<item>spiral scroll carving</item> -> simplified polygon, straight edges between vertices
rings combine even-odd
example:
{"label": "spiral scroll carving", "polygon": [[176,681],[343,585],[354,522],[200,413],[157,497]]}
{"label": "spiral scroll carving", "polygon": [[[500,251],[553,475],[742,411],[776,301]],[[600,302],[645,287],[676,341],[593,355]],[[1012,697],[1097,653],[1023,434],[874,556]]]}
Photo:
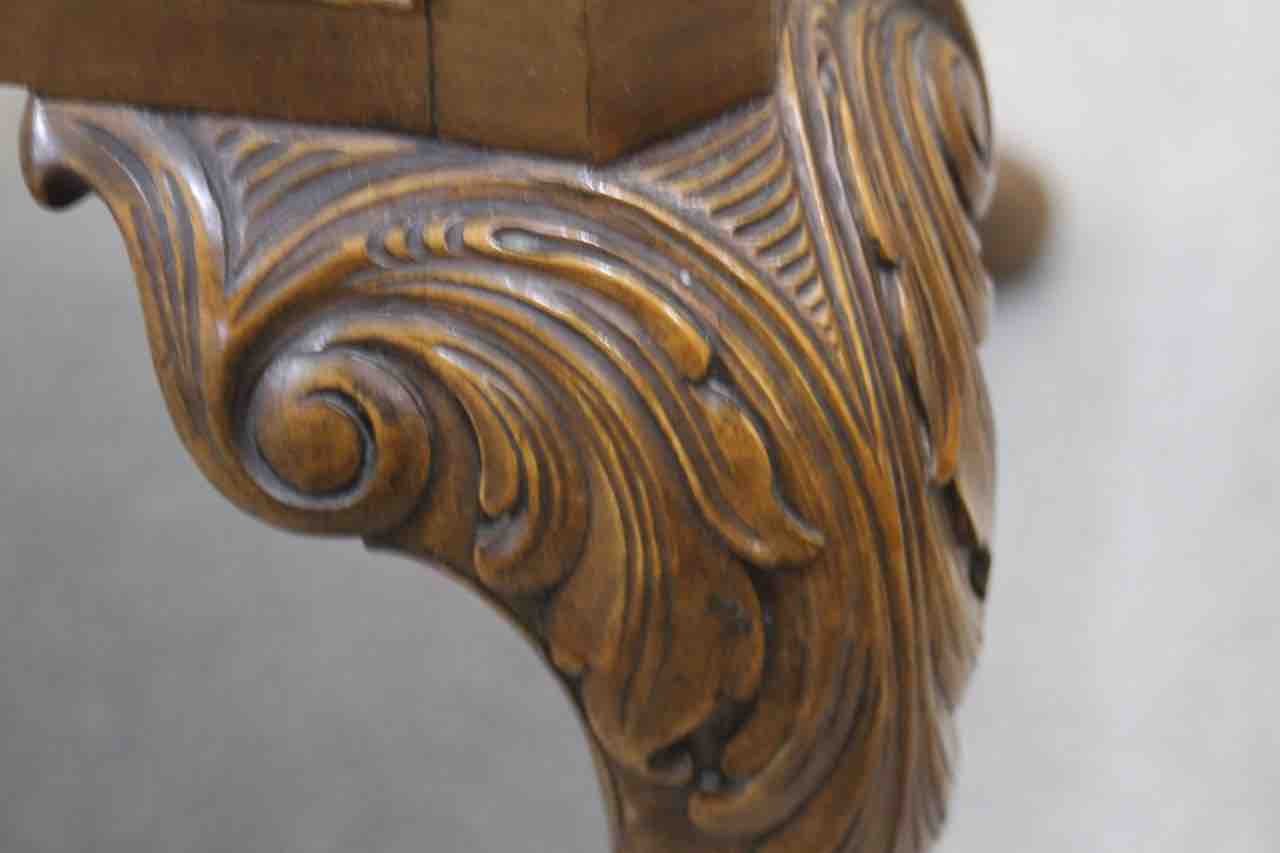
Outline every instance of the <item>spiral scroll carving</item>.
{"label": "spiral scroll carving", "polygon": [[991,528],[992,422],[975,349],[984,332],[990,292],[973,226],[991,186],[990,128],[981,73],[963,17],[952,2],[794,0],[786,5],[777,93],[627,161],[599,168],[389,136],[35,100],[27,119],[27,174],[38,197],[61,205],[92,189],[107,201],[124,233],[137,275],[157,370],[178,431],[207,476],[241,508],[287,530],[355,536],[441,564],[482,591],[527,629],[581,707],[609,797],[619,851],[912,851],[926,849],[944,819],[951,716],[977,652]]}

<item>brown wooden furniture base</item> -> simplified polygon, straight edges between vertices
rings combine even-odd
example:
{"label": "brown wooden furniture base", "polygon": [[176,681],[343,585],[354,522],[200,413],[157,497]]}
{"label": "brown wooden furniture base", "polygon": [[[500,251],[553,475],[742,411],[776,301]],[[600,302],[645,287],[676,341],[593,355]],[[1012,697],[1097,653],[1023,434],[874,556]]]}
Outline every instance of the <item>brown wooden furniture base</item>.
{"label": "brown wooden furniture base", "polygon": [[294,0],[9,0],[0,23],[0,78],[52,96],[396,130],[478,144],[602,162],[683,129],[770,90],[775,72],[775,0]]}
{"label": "brown wooden furniture base", "polygon": [[943,823],[950,772],[951,717],[977,653],[989,564],[993,470],[991,417],[977,358],[991,296],[974,229],[992,185],[988,112],[978,60],[955,4],[878,0],[795,0],[780,25],[777,92],[637,156],[602,168],[382,134],[37,100],[29,112],[24,154],[31,190],[49,205],[66,205],[92,189],[110,205],[130,248],[159,377],[178,431],[207,477],[242,509],[289,531],[358,536],[455,574],[523,628],[581,712],[612,816],[616,850],[631,853],[920,851]]}

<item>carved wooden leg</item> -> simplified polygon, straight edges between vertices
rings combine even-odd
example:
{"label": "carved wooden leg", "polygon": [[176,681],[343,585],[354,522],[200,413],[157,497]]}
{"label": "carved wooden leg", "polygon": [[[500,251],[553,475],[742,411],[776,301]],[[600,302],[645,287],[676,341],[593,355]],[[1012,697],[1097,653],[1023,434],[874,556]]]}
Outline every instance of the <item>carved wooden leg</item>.
{"label": "carved wooden leg", "polygon": [[1043,175],[1032,164],[1013,156],[1006,156],[1000,160],[998,184],[989,208],[981,223],[980,231],[984,247],[984,259],[989,270],[1001,283],[1018,278],[1028,272],[1043,252],[1051,228],[1052,204]]}
{"label": "carved wooden leg", "polygon": [[157,370],[177,429],[206,476],[244,510],[290,531],[350,535],[445,566],[524,628],[581,711],[611,810],[617,850],[632,853],[919,851],[942,823],[948,786],[950,718],[977,653],[991,529],[992,425],[976,350],[987,320],[989,289],[973,227],[991,189],[989,127],[983,83],[965,23],[953,3],[809,0],[788,6],[776,94],[617,165],[594,167],[393,136],[35,100],[27,120],[25,155],[31,189],[49,205],[68,204],[90,189],[104,197],[124,233],[138,279]]}

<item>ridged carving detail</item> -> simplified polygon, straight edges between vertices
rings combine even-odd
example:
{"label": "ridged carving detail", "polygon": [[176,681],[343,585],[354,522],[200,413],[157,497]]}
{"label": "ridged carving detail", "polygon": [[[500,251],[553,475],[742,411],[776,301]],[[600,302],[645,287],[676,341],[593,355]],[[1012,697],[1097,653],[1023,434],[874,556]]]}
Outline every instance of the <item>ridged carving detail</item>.
{"label": "ridged carving detail", "polygon": [[620,851],[913,851],[925,849],[944,818],[951,715],[978,649],[990,527],[993,430],[976,354],[990,294],[972,225],[990,193],[990,135],[983,84],[963,21],[927,2],[797,0],[787,5],[778,93],[633,159],[601,168],[380,135],[35,100],[28,116],[26,155],[32,190],[53,205],[92,189],[106,200],[124,233],[136,272],[158,373],[178,431],[211,482],[246,511],[289,530],[354,536],[443,565],[490,598],[528,632],[581,707],[611,804]]}

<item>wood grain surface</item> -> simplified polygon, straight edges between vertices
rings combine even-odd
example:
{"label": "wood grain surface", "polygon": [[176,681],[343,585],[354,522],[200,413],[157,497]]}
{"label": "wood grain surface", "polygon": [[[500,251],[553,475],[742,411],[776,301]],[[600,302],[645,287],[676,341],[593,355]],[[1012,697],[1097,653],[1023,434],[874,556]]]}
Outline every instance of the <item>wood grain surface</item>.
{"label": "wood grain surface", "polygon": [[434,51],[435,89],[440,135],[448,138],[603,162],[686,128],[770,90],[775,70],[774,0],[648,0],[506,0],[482,4],[469,0],[434,0],[430,5]]}
{"label": "wood grain surface", "polygon": [[444,567],[524,629],[581,712],[612,816],[616,850],[626,853],[912,853],[928,848],[944,821],[951,769],[951,718],[979,650],[992,524],[993,426],[977,355],[991,300],[974,227],[992,192],[991,135],[984,84],[961,13],[898,0],[791,0],[778,28],[777,92],[614,166],[592,167],[407,137],[36,100],[25,133],[26,175],[37,197],[58,206],[94,190],[110,205],[130,248],[159,377],[178,432],[208,478],[243,510],[289,531],[349,536]]}
{"label": "wood grain surface", "polygon": [[406,11],[357,10],[319,3],[246,0],[42,0],[34,3],[7,3],[0,32],[0,79],[21,84],[47,95],[113,101],[302,121],[363,125],[432,133],[429,75],[429,38],[420,0]]}
{"label": "wood grain surface", "polygon": [[19,83],[46,95],[304,121],[395,129],[484,145],[602,162],[687,128],[730,107],[769,93],[774,73],[775,0],[649,0],[483,0],[178,0],[44,0],[8,8],[0,35],[0,80]]}

